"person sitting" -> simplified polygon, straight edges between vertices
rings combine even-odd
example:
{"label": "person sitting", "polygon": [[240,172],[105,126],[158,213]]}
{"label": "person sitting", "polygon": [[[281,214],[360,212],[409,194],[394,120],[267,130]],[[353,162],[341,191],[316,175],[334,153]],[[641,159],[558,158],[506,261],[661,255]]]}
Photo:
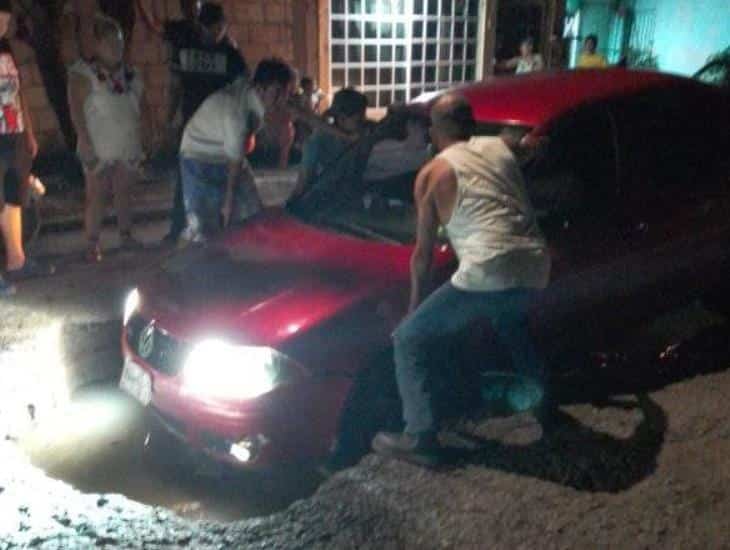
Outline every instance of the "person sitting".
{"label": "person sitting", "polygon": [[516,74],[522,74],[532,72],[544,70],[544,63],[541,53],[533,53],[534,45],[534,40],[530,37],[526,37],[520,44],[520,55],[499,63],[498,68],[506,70],[514,70]]}
{"label": "person sitting", "polygon": [[603,68],[607,67],[607,63],[606,58],[602,55],[595,52],[598,44],[598,37],[594,34],[592,34],[587,36],[584,42],[583,50],[578,60],[577,67],[583,69],[588,69]]}

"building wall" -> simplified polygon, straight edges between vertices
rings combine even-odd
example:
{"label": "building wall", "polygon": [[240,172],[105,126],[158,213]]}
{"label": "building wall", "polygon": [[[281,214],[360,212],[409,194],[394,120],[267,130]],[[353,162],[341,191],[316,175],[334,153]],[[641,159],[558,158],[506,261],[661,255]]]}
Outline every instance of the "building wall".
{"label": "building wall", "polygon": [[[629,0],[624,3],[637,14],[651,14],[653,31],[648,45],[657,57],[658,69],[662,71],[688,75],[692,74],[702,66],[710,55],[730,46],[730,0]],[[619,50],[612,48],[611,39],[615,33],[615,24],[614,11],[618,3],[612,0],[584,0],[580,3],[581,15],[581,35],[595,34],[599,36],[599,51],[605,55],[613,62],[617,61],[621,54]]]}
{"label": "building wall", "polygon": [[[294,62],[293,26],[293,5],[296,0],[222,0],[230,25],[230,33],[239,46],[252,69],[261,58],[272,56],[278,56],[290,62]],[[32,49],[22,42],[13,39],[13,46],[20,68],[24,92],[38,136],[41,149],[45,151],[65,147],[55,114],[48,101]],[[139,18],[130,45],[130,62],[141,70],[153,111],[161,121],[166,112],[167,50],[162,40],[144,26]],[[70,10],[64,15],[62,43],[63,56],[66,63],[72,62],[77,56],[74,32],[74,15]],[[179,0],[146,0],[148,5],[154,2],[156,11],[160,16],[174,18],[179,16]]]}
{"label": "building wall", "polygon": [[649,7],[656,7],[656,29],[654,37],[654,51],[658,57],[659,69],[668,72],[691,75],[702,66],[710,55],[730,46],[730,0],[636,0],[636,8]]}

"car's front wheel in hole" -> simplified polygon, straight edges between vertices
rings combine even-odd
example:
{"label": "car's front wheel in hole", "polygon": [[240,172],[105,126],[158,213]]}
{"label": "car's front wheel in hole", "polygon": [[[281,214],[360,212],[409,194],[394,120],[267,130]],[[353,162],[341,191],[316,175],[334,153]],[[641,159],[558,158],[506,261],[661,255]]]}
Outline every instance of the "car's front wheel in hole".
{"label": "car's front wheel in hole", "polygon": [[353,465],[364,455],[370,451],[372,439],[379,430],[399,431],[403,428],[401,404],[396,381],[392,349],[378,354],[369,365],[357,375],[342,412],[337,439],[327,465],[332,471]]}

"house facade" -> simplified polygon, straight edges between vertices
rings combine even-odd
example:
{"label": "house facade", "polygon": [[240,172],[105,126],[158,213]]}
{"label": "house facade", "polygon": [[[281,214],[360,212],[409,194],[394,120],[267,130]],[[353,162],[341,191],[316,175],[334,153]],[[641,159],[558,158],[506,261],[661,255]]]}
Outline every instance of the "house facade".
{"label": "house facade", "polygon": [[642,67],[690,76],[703,66],[710,56],[730,46],[730,1],[721,0],[568,0],[566,10],[570,24],[566,29],[566,34],[572,41],[572,55],[570,59],[574,62],[581,38],[594,33],[599,37],[599,51],[605,55],[612,64],[626,56],[630,66]]}

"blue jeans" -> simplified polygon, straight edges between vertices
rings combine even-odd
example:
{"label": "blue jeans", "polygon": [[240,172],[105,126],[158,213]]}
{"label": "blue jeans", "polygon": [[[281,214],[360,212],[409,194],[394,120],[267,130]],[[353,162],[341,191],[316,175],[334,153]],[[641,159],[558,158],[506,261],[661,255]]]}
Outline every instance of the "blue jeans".
{"label": "blue jeans", "polygon": [[478,321],[488,319],[498,339],[509,351],[515,371],[524,376],[541,381],[544,376],[544,367],[535,349],[529,330],[527,312],[534,291],[522,289],[488,292],[465,292],[447,282],[422,303],[420,307],[401,323],[393,334],[397,382],[403,405],[403,413],[407,432],[413,434],[438,430],[428,385],[429,377],[429,360],[435,349],[445,338],[457,336]]}
{"label": "blue jeans", "polygon": [[[221,212],[225,195],[228,175],[227,165],[202,162],[192,159],[180,158],[180,169],[187,225],[183,233],[184,240],[199,242],[203,241],[222,230],[222,216]],[[231,223],[241,221],[254,213],[253,198],[249,196],[250,191],[240,183],[234,189],[234,202],[231,217]]]}

